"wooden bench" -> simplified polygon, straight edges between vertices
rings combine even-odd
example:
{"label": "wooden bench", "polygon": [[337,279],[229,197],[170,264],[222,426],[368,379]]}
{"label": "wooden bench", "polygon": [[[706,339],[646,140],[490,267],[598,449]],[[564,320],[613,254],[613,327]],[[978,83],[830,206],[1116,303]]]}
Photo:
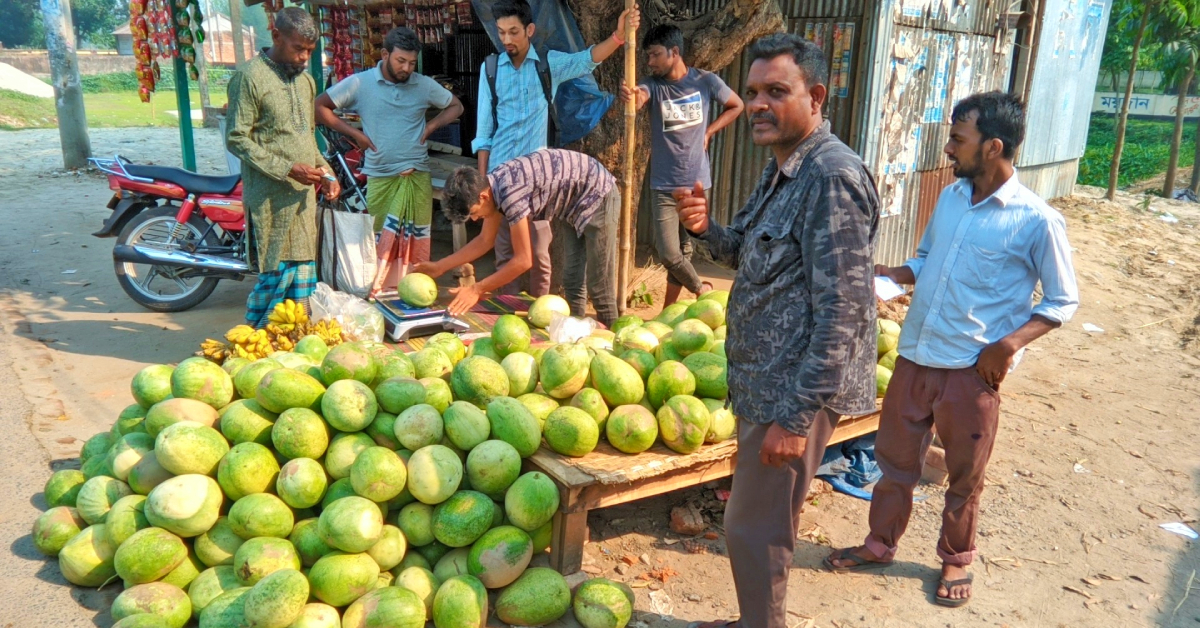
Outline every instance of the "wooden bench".
{"label": "wooden bench", "polygon": [[[736,438],[722,443],[706,446],[694,454],[680,455],[659,444],[638,455],[623,454],[602,440],[595,451],[582,458],[569,458],[542,447],[527,462],[527,467],[544,472],[556,482],[560,491],[560,508],[553,518],[550,566],[565,575],[579,571],[588,534],[587,515],[589,510],[618,505],[687,487],[699,485],[730,476],[735,468],[737,452]],[[878,431],[879,412],[867,415],[842,419],[831,438],[830,445]]]}

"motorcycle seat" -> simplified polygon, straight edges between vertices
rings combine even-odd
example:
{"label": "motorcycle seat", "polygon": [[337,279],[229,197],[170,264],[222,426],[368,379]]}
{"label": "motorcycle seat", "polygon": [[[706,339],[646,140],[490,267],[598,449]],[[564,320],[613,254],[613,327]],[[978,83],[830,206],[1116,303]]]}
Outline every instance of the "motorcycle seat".
{"label": "motorcycle seat", "polygon": [[134,176],[166,181],[177,185],[194,194],[230,194],[241,180],[240,174],[224,176],[201,175],[178,168],[168,167],[126,164],[125,168],[128,173]]}

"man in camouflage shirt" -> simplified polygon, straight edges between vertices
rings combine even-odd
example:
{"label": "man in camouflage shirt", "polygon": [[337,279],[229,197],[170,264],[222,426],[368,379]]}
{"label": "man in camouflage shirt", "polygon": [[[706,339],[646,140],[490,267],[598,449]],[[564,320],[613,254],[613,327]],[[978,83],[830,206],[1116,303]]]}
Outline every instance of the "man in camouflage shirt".
{"label": "man in camouflage shirt", "polygon": [[725,515],[728,548],[741,612],[740,620],[712,622],[705,628],[736,624],[743,628],[786,628],[787,584],[801,508],[825,448],[841,415],[866,414],[875,410],[876,331],[872,249],[878,223],[878,199],[872,179],[858,156],[831,133],[820,112],[826,97],[827,66],[822,50],[797,35],[776,33],[753,44],[745,98],[755,144],[769,146],[775,154],[753,194],[728,228],[710,223],[703,189],[676,190],[681,221],[691,233],[708,244],[714,259],[737,269],[728,309],[728,379],[733,412],[739,417],[737,462],[731,496]]}

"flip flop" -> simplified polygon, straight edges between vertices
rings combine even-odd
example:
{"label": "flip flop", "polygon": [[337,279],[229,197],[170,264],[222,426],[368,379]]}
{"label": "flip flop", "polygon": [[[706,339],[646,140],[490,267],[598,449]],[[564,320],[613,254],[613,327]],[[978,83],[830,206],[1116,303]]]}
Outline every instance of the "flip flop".
{"label": "flip flop", "polygon": [[[860,557],[852,552],[853,548],[842,548],[825,557],[822,562],[826,569],[834,573],[846,573],[863,571],[880,568],[889,565],[892,561],[874,561]],[[846,566],[838,566],[833,563],[834,560],[849,560],[855,564]]]}
{"label": "flip flop", "polygon": [[[969,602],[972,597],[969,595],[963,598],[950,598],[937,595],[935,591],[935,600],[938,605],[953,608],[957,608],[963,606]],[[969,584],[973,584],[973,574],[968,574],[965,578],[949,581],[943,578],[940,579],[939,584],[949,592],[952,587]]]}
{"label": "flip flop", "polygon": [[687,628],[726,628],[737,623],[740,620],[734,619],[736,620],[716,620],[705,622],[692,622],[687,625]]}

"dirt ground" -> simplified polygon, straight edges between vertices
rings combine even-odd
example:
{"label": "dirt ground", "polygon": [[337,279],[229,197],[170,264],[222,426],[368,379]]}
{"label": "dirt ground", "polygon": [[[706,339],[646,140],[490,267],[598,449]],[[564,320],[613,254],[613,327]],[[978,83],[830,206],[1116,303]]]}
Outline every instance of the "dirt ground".
{"label": "dirt ground", "polygon": [[[1200,622],[1200,591],[1188,596],[1200,563],[1198,544],[1158,527],[1171,521],[1197,525],[1200,460],[1197,402],[1200,398],[1200,254],[1197,250],[1200,206],[1122,194],[1116,203],[1103,202],[1099,190],[1085,189],[1056,203],[1068,220],[1083,302],[1073,322],[1037,343],[1005,385],[1001,431],[991,463],[981,516],[975,599],[964,609],[948,610],[931,604],[938,566],[934,550],[942,500],[940,487],[924,485],[896,564],[878,575],[833,575],[820,570],[820,559],[832,548],[859,542],[864,534],[868,503],[821,489],[803,517],[789,590],[791,628],[949,626],[1192,626]],[[53,468],[72,463],[84,439],[107,427],[129,401],[128,380],[145,363],[178,361],[202,340],[239,322],[249,284],[223,283],[208,301],[192,311],[171,315],[149,313],[131,302],[116,284],[111,265],[111,241],[90,237],[105,216],[109,191],[98,175],[60,173],[56,131],[0,133],[0,357],[0,379],[0,420],[15,436],[0,443],[0,455],[22,467],[21,481],[6,480],[0,503],[0,540],[8,550],[0,558],[0,626],[109,626],[108,605],[115,593],[72,590],[32,548],[27,530],[43,504],[38,490]],[[630,582],[639,593],[634,626],[682,628],[690,621],[736,616],[737,608],[722,537],[723,484],[683,491],[592,513],[584,571]],[[178,162],[177,136],[169,129],[93,130],[93,151],[170,164]],[[710,536],[681,537],[667,529],[670,508],[691,502],[707,514]],[[225,172],[215,132],[199,130],[200,171]],[[709,275],[725,284],[729,274],[715,269]],[[653,570],[667,582],[641,577]],[[1085,332],[1085,322],[1104,331]],[[1163,210],[1179,221],[1161,220]]]}

